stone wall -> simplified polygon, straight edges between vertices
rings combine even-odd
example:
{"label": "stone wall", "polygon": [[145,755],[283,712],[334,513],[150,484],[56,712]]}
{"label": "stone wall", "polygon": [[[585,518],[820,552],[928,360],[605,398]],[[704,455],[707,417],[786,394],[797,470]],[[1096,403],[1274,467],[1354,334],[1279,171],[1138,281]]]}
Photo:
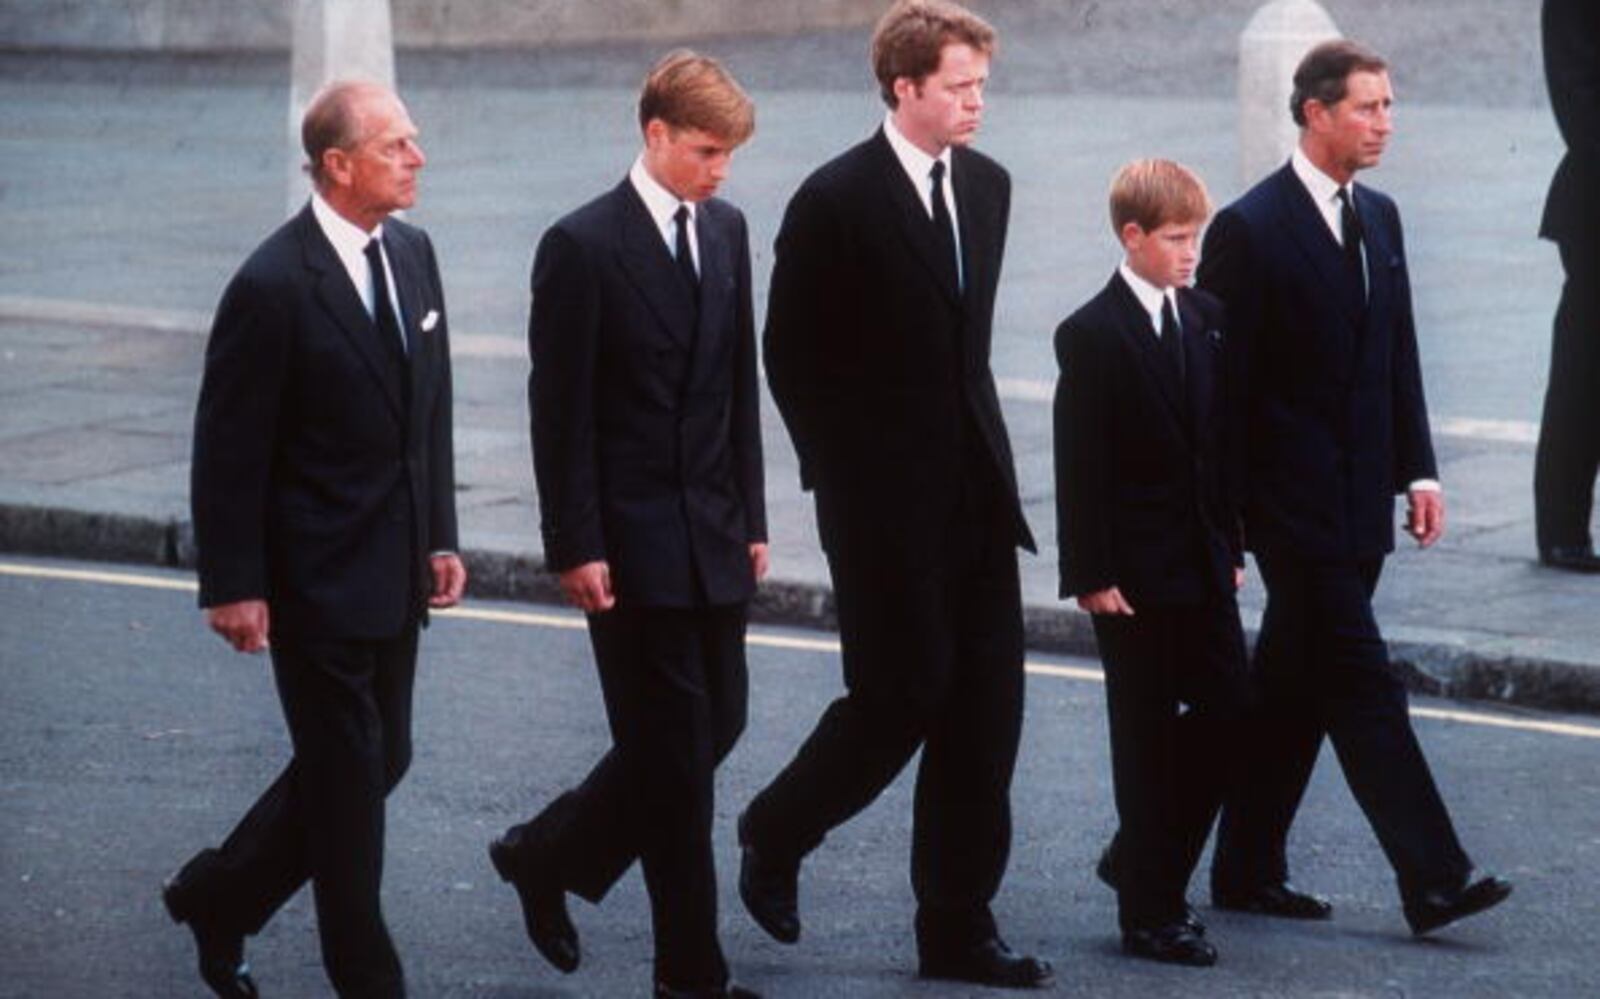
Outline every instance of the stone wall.
{"label": "stone wall", "polygon": [[[884,0],[393,0],[393,23],[397,45],[403,48],[527,47],[606,40],[659,40],[715,34],[756,34],[871,24],[886,5]],[[289,47],[292,0],[0,0],[0,48],[140,51],[275,50]]]}

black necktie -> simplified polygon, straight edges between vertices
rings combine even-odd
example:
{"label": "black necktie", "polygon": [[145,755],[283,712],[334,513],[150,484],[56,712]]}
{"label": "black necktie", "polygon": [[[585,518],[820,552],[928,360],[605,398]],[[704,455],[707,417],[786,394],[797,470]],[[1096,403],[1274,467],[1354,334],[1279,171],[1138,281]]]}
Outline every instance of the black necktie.
{"label": "black necktie", "polygon": [[1172,301],[1170,297],[1163,295],[1161,311],[1161,342],[1181,391],[1186,379],[1186,361],[1182,344],[1181,332],[1172,307]]}
{"label": "black necktie", "polygon": [[380,338],[386,349],[404,355],[409,353],[409,344],[404,337],[392,305],[379,240],[375,238],[368,242],[364,250],[372,277],[373,291],[373,318]]}
{"label": "black necktie", "polygon": [[1366,291],[1366,282],[1363,258],[1363,231],[1361,223],[1355,212],[1349,191],[1346,187],[1341,186],[1336,194],[1341,204],[1341,233],[1346,266],[1361,287],[1364,298]]}
{"label": "black necktie", "polygon": [[942,183],[945,171],[945,165],[942,160],[935,160],[930,172],[932,219],[947,258],[953,266],[953,274],[957,289],[961,287],[961,276],[954,225],[945,200]]}
{"label": "black necktie", "polygon": [[673,217],[676,223],[674,252],[677,265],[693,297],[697,300],[699,287],[699,278],[696,270],[688,236],[688,228],[690,220],[690,210],[687,204],[680,204]]}

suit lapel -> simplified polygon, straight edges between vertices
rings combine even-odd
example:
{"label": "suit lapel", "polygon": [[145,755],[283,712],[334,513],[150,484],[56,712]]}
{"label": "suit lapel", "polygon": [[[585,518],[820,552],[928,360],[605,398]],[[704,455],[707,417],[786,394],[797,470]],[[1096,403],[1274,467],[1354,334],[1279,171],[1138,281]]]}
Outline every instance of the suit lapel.
{"label": "suit lapel", "polygon": [[[613,192],[619,224],[619,258],[624,272],[661,321],[671,338],[687,349],[692,343],[696,310],[690,291],[679,274],[671,253],[642,200],[629,180],[625,179]],[[702,232],[697,223],[696,236]]]}
{"label": "suit lapel", "polygon": [[378,332],[346,270],[308,205],[300,215],[300,229],[306,267],[311,273],[315,297],[379,383],[396,419],[404,424],[404,406],[395,365],[377,340]]}
{"label": "suit lapel", "polygon": [[1181,431],[1188,421],[1181,402],[1182,392],[1171,365],[1161,354],[1161,344],[1139,299],[1118,273],[1113,275],[1108,290],[1114,302],[1121,335],[1143,367],[1148,377],[1157,387],[1157,393],[1174,425]]}
{"label": "suit lapel", "polygon": [[[880,172],[888,194],[895,222],[946,298],[953,304],[959,304],[960,294],[953,277],[953,268],[943,258],[944,252],[936,237],[931,218],[909,176],[880,128],[873,140],[873,148],[877,151]],[[959,211],[961,198],[957,195]]]}
{"label": "suit lapel", "polygon": [[698,326],[692,344],[690,385],[703,385],[720,354],[721,338],[728,332],[729,298],[733,281],[732,241],[725,227],[706,204],[701,204],[696,212],[695,232],[699,251],[700,300],[697,318]]}
{"label": "suit lapel", "polygon": [[407,234],[394,229],[386,238],[403,313],[401,318],[410,347],[405,375],[410,379],[411,410],[413,414],[425,413],[428,409],[425,393],[430,386],[429,377],[433,369],[433,335],[423,331],[422,324],[431,306],[423,293],[427,285],[420,250]]}
{"label": "suit lapel", "polygon": [[1342,250],[1305,186],[1294,173],[1292,167],[1286,166],[1279,173],[1280,200],[1284,216],[1288,220],[1287,231],[1326,285],[1336,291],[1336,298],[1354,327],[1359,328],[1363,320],[1364,305],[1359,288],[1353,286],[1342,255]]}
{"label": "suit lapel", "polygon": [[1212,333],[1199,309],[1195,306],[1191,294],[1185,289],[1180,289],[1177,296],[1179,317],[1185,353],[1187,381],[1186,394],[1190,430],[1197,432],[1208,425],[1212,411],[1215,354]]}

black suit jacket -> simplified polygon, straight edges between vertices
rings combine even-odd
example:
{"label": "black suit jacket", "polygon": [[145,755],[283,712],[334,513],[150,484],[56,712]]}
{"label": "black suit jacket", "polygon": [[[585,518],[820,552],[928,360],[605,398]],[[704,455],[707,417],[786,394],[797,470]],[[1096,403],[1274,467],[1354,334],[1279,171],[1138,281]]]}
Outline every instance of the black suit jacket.
{"label": "black suit jacket", "polygon": [[1400,218],[1392,200],[1371,188],[1354,184],[1355,207],[1364,227],[1369,292],[1364,305],[1360,286],[1343,265],[1342,251],[1300,180],[1287,163],[1219,213],[1206,232],[1198,284],[1222,299],[1227,309],[1230,335],[1239,346],[1246,368],[1247,486],[1244,512],[1247,544],[1254,551],[1317,559],[1372,558],[1388,553],[1394,545],[1394,495],[1419,478],[1437,478],[1422,382]]}
{"label": "black suit jacket", "polygon": [[1176,296],[1187,374],[1181,386],[1146,313],[1121,274],[1114,274],[1106,287],[1057,327],[1054,343],[1060,371],[1054,403],[1056,498],[1062,598],[1118,587],[1137,610],[1144,603],[1197,603],[1212,595],[1233,593],[1232,568],[1243,561],[1237,521],[1236,416],[1225,358],[1221,304],[1207,293],[1180,288]]}
{"label": "black suit jacket", "polygon": [[547,563],[558,572],[595,560],[608,560],[617,599],[637,605],[678,607],[745,601],[755,589],[748,544],[767,539],[747,229],[742,213],[722,200],[708,199],[695,212],[701,279],[698,307],[632,182],[626,181],[560,220],[545,233],[535,255],[529,335],[532,370],[529,383],[533,452]]}
{"label": "black suit jacket", "polygon": [[191,492],[202,607],[259,597],[269,601],[273,631],[311,638],[390,638],[426,615],[429,552],[458,548],[454,492],[450,354],[442,288],[432,245],[423,231],[392,218],[383,223],[388,253],[412,347],[408,362],[384,344],[359,295],[308,205],[267,239],[232,278],[218,307],[210,337],[195,424]]}
{"label": "black suit jacket", "polygon": [[964,492],[973,480],[997,482],[1016,544],[1034,548],[1017,494],[1012,456],[989,363],[992,316],[1009,215],[1010,178],[996,162],[968,148],[954,148],[951,168],[965,278],[964,293],[941,257],[933,223],[881,130],[811,174],[789,202],[777,241],[763,345],[769,384],[798,453],[803,487],[817,490],[820,540],[830,551],[852,539],[885,545],[911,558],[938,551]]}
{"label": "black suit jacket", "polygon": [[1552,108],[1567,149],[1550,185],[1539,235],[1558,242],[1573,242],[1593,246],[1600,242],[1595,228],[1600,225],[1600,131],[1600,5],[1591,0],[1546,0],[1541,13],[1544,63]]}

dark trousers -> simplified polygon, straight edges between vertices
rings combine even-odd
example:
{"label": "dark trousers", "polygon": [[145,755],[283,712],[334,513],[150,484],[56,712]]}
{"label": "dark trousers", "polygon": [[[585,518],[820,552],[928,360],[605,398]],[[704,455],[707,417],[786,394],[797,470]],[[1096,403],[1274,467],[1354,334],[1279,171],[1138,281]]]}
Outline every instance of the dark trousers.
{"label": "dark trousers", "polygon": [[1253,697],[1242,630],[1234,597],[1230,593],[1204,605],[1182,606],[1136,604],[1134,616],[1094,615],[1093,622],[1105,673],[1114,788],[1120,826],[1112,856],[1118,888],[1119,922],[1124,931],[1176,922],[1185,915],[1186,889],[1226,789],[1231,789],[1238,772],[1241,727],[1250,710]]}
{"label": "dark trousers", "polygon": [[1554,324],[1549,376],[1535,461],[1534,482],[1537,542],[1542,551],[1553,546],[1587,547],[1592,544],[1590,529],[1596,474],[1600,467],[1600,278],[1600,238],[1591,232],[1587,244],[1574,239],[1559,244],[1566,277]]}
{"label": "dark trousers", "polygon": [[[748,841],[771,856],[800,858],[817,847],[829,831],[869,805],[921,747],[915,792],[911,874],[918,905],[917,932],[921,947],[961,946],[996,932],[989,904],[1003,876],[1011,839],[1009,791],[1020,734],[1024,689],[1022,616],[1013,529],[996,501],[969,503],[952,526],[941,555],[911,569],[874,545],[836,544],[828,554],[842,642],[845,693],[829,706],[793,760],[748,806],[742,830]],[[824,497],[818,496],[819,520],[829,515]]]}
{"label": "dark trousers", "polygon": [[1370,604],[1383,560],[1320,562],[1257,554],[1257,561],[1269,594],[1253,666],[1263,703],[1252,731],[1240,793],[1229,797],[1222,814],[1212,872],[1212,885],[1240,888],[1285,881],[1287,876],[1286,838],[1326,733],[1332,743],[1347,782],[1395,872],[1402,895],[1459,887],[1471,869],[1411,727],[1404,684],[1391,665]]}
{"label": "dark trousers", "polygon": [[380,904],[386,798],[410,765],[412,695],[417,645],[416,627],[393,640],[304,641],[274,634],[270,657],[293,748],[293,758],[216,851],[206,851],[195,889],[207,917],[252,935],[309,879],[312,883],[324,964],[337,994],[345,999],[388,999],[405,995],[402,968],[385,925]]}
{"label": "dark trousers", "polygon": [[520,864],[538,864],[570,892],[597,903],[635,860],[640,859],[651,905],[656,979],[682,989],[725,986],[729,973],[718,941],[716,877],[711,843],[714,769],[738,740],[746,721],[747,673],[745,653],[746,605],[677,609],[628,607],[620,602],[612,611],[588,616],[588,622],[614,744],[578,787],[561,795],[529,823],[511,832]]}

